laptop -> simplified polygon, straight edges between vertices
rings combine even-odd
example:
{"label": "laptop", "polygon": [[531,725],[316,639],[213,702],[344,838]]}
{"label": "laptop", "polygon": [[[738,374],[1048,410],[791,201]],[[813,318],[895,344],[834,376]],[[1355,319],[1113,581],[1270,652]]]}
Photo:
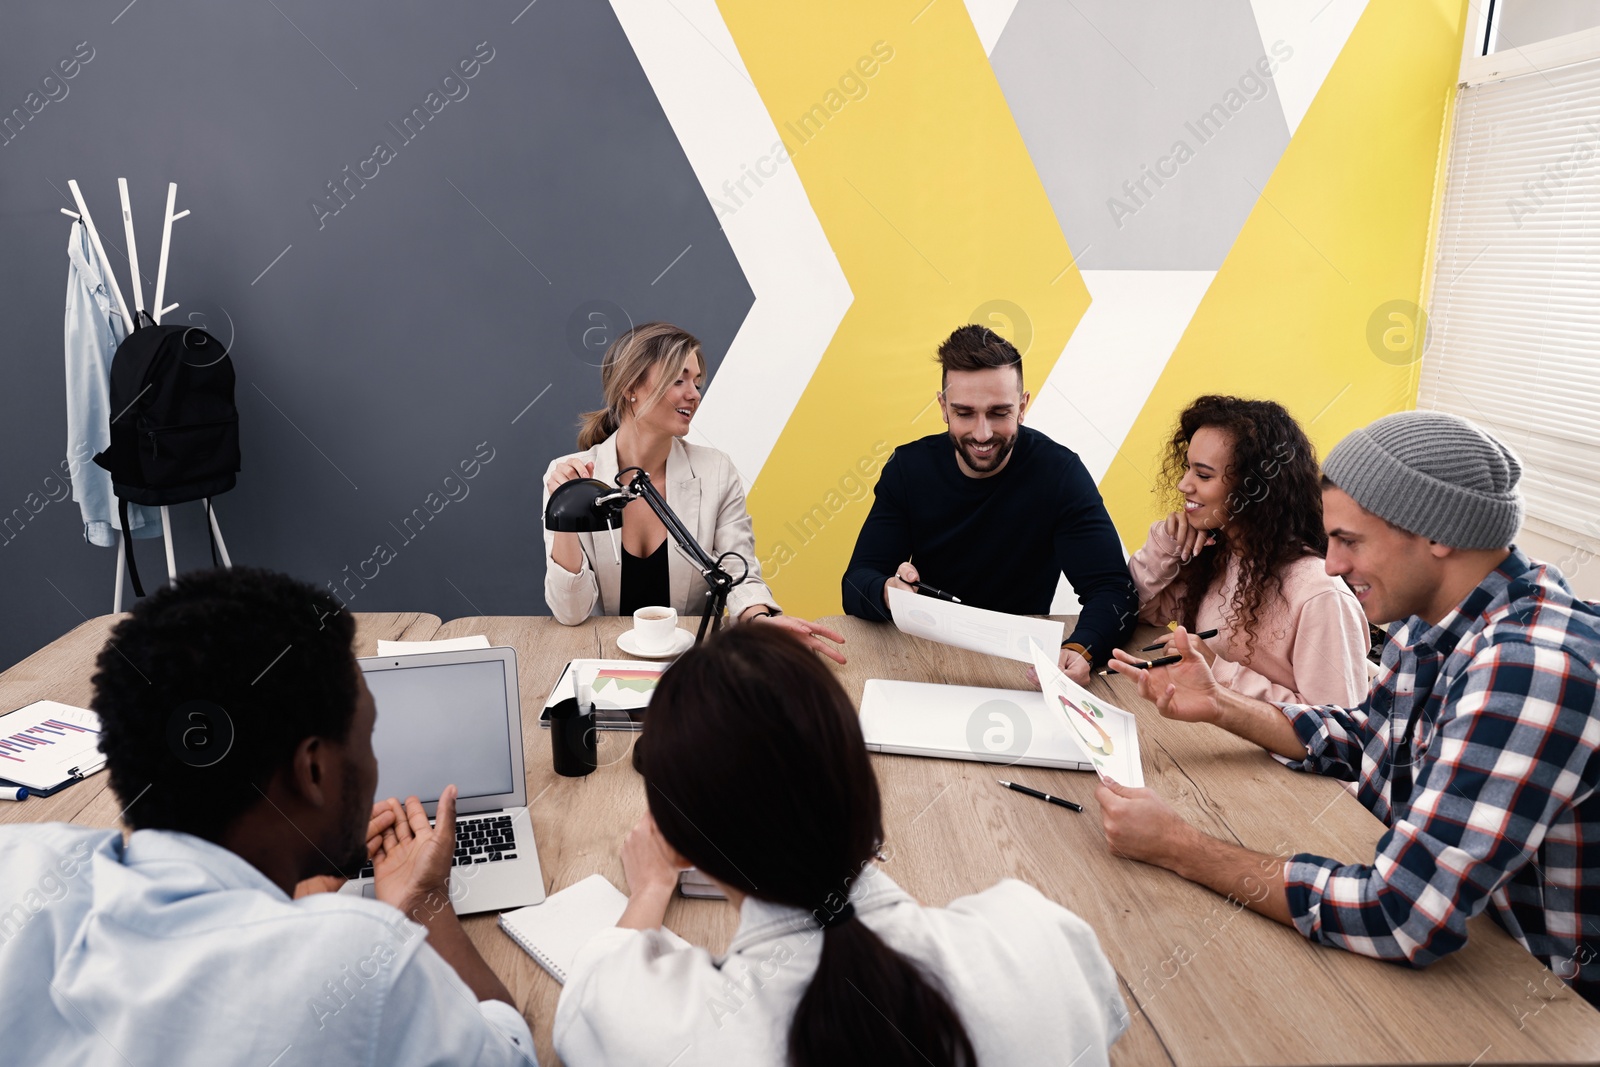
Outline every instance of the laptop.
{"label": "laptop", "polygon": [[873,752],[1074,770],[1094,771],[1071,733],[1072,727],[1061,714],[1051,714],[1040,691],[997,689],[874,679],[866,681],[860,705],[860,722],[867,749]]}
{"label": "laptop", "polygon": [[[515,652],[509,648],[493,648],[358,659],[378,712],[372,744],[380,765],[376,798],[418,796],[432,822],[444,787],[457,785],[456,845],[450,878],[450,896],[457,914],[473,914],[541,903],[545,898],[544,883],[528,811]],[[375,897],[370,864],[340,891]]]}

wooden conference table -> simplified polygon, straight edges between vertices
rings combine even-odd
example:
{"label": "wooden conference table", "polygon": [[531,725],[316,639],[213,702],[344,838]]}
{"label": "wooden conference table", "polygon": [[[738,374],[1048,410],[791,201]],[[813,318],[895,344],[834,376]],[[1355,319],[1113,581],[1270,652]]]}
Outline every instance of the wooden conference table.
{"label": "wooden conference table", "polygon": [[[1165,871],[1108,855],[1089,774],[1018,767],[1004,775],[1086,804],[1082,815],[999,788],[994,764],[874,755],[883,794],[888,873],[919,900],[938,906],[1012,876],[1027,881],[1089,921],[1119,975],[1131,1025],[1111,1056],[1116,1064],[1466,1064],[1594,1062],[1600,1055],[1600,1013],[1575,995],[1484,915],[1472,922],[1468,948],[1420,972],[1309,944],[1297,934]],[[530,813],[548,891],[556,891],[598,870],[625,888],[617,848],[644,808],[643,785],[628,759],[634,734],[603,734],[598,772],[578,780],[555,776],[538,713],[566,661],[578,657],[623,657],[613,641],[630,620],[600,618],[570,629],[546,617],[476,617],[444,623],[427,614],[357,614],[357,654],[373,656],[378,638],[418,640],[479,634],[517,651]],[[1202,829],[1263,853],[1310,851],[1355,862],[1369,862],[1383,827],[1335,781],[1291,772],[1254,747],[1213,728],[1167,722],[1123,679],[1113,678],[1116,703],[1138,715],[1146,782]],[[822,621],[847,635],[850,663],[837,674],[855,700],[873,677],[1023,689],[1023,666],[905,637],[891,627],[832,617]],[[0,708],[11,709],[42,697],[87,706],[93,661],[115,617],[91,619],[0,675]],[[468,933],[531,1021],[541,1064],[554,1064],[550,1029],[560,988],[485,915],[464,919]],[[0,805],[0,822],[67,820],[94,826],[116,826],[121,806],[101,773],[52,797]],[[730,939],[738,916],[725,902],[673,899],[666,923],[689,940],[718,952]],[[1130,645],[1149,642],[1144,629]]]}

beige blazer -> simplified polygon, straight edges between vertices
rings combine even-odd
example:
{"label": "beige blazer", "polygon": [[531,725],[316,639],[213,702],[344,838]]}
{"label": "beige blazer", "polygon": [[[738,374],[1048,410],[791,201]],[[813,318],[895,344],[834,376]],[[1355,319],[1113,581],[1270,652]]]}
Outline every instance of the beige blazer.
{"label": "beige blazer", "polygon": [[[730,591],[727,614],[734,619],[753,604],[763,604],[777,612],[777,602],[762,579],[741,481],[729,457],[718,450],[674,439],[668,456],[665,486],[656,487],[696,540],[713,557],[732,550],[749,561],[749,576]],[[551,559],[554,533],[545,529],[545,597],[551,613],[561,624],[576,625],[592,615],[617,615],[620,603],[621,557],[614,555],[610,534],[577,533],[583,552],[582,568],[575,574],[566,570]],[[683,616],[698,617],[703,611],[708,588],[697,568],[668,537],[669,579],[673,607]],[[612,485],[619,468],[614,435],[587,451],[554,460],[546,470],[545,481],[562,460],[593,461],[593,477]],[[731,557],[723,566],[737,578],[741,564]],[[542,499],[548,504],[548,489]]]}

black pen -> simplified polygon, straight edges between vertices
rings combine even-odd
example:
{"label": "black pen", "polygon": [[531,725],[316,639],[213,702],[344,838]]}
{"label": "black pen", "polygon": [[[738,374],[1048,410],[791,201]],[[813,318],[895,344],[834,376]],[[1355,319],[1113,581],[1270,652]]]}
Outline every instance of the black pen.
{"label": "black pen", "polygon": [[907,583],[920,592],[954,603],[959,604],[963,602],[957,597],[924,582],[917,581]]}
{"label": "black pen", "polygon": [[[1203,631],[1190,634],[1191,639],[1199,639],[1203,640],[1215,637],[1218,633],[1217,628]],[[1167,646],[1169,642],[1158,642],[1143,647],[1140,651],[1155,651]]]}
{"label": "black pen", "polygon": [[1057,805],[1065,807],[1080,813],[1084,810],[1082,806],[1074,802],[1067,800],[1018,784],[1001,780],[997,780],[1000,785],[1011,790]]}
{"label": "black pen", "polygon": [[[1140,660],[1131,662],[1119,661],[1141,670],[1174,665],[1183,662],[1183,655],[1174,655],[1164,656],[1151,660]],[[1109,668],[1100,672],[1101,676],[1106,676],[1117,672],[1115,672]]]}

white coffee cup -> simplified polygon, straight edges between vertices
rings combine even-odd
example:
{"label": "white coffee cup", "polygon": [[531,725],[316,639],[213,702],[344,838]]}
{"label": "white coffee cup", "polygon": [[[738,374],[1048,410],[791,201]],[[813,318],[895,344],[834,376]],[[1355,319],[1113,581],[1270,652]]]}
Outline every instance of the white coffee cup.
{"label": "white coffee cup", "polygon": [[673,647],[678,627],[678,616],[675,609],[665,606],[646,606],[635,611],[633,615],[633,632],[635,644],[641,652],[653,654],[665,652]]}

